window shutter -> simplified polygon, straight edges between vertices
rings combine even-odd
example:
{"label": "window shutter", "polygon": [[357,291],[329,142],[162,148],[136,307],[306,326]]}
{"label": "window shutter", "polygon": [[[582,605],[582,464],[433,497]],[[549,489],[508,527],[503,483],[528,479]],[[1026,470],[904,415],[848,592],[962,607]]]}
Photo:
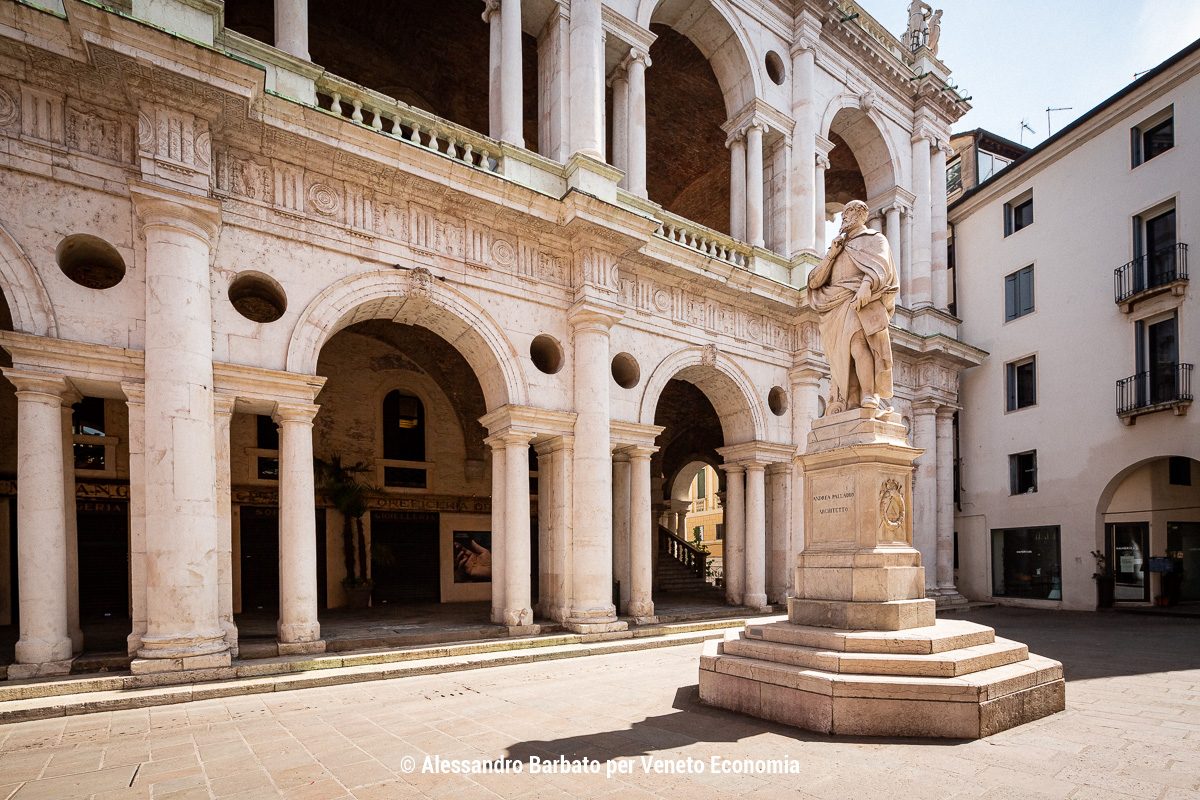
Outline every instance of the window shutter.
{"label": "window shutter", "polygon": [[1018,297],[1020,298],[1019,313],[1024,314],[1031,312],[1034,306],[1033,268],[1029,267],[1022,270],[1018,273],[1019,286],[1018,289]]}
{"label": "window shutter", "polygon": [[1017,275],[1010,275],[1005,278],[1005,316],[1006,322],[1014,319],[1018,315],[1017,290]]}

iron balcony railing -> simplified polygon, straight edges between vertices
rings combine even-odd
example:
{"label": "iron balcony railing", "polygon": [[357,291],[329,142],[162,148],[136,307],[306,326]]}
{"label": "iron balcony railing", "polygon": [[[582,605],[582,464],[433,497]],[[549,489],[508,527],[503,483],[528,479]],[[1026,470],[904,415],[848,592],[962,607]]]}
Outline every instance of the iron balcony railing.
{"label": "iron balcony railing", "polygon": [[1115,302],[1123,303],[1139,293],[1175,282],[1188,280],[1187,263],[1187,244],[1177,243],[1142,255],[1114,270],[1115,292]]}
{"label": "iron balcony railing", "polygon": [[1191,375],[1194,365],[1186,363],[1162,365],[1118,381],[1116,385],[1116,412],[1120,416],[1132,414],[1140,410],[1192,401]]}

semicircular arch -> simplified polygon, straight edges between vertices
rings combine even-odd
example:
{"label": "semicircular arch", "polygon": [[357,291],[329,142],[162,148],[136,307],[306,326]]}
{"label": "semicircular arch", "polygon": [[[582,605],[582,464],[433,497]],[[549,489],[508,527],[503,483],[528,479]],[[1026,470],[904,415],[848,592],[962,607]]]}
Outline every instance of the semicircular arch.
{"label": "semicircular arch", "polygon": [[288,343],[287,371],[315,375],[321,349],[334,334],[351,324],[371,319],[385,319],[426,328],[443,338],[461,353],[477,376],[489,411],[506,404],[525,405],[528,397],[527,382],[515,349],[498,324],[472,299],[428,275],[428,271],[419,268],[411,271],[377,270],[343,278],[319,293],[303,311]]}
{"label": "semicircular arch", "polygon": [[728,356],[718,351],[715,355],[706,352],[706,348],[695,346],[676,351],[660,362],[646,382],[639,409],[639,423],[653,425],[659,400],[668,382],[673,379],[685,380],[700,389],[710,401],[720,420],[725,446],[765,439],[767,427],[765,407],[758,397],[753,384],[748,375]]}
{"label": "semicircular arch", "polygon": [[4,225],[0,222],[0,289],[8,305],[12,318],[14,329],[19,332],[43,336],[58,337],[56,319],[49,295],[42,280],[28,256]]}
{"label": "semicircular arch", "polygon": [[832,133],[844,140],[854,155],[864,178],[868,194],[866,201],[881,195],[902,182],[902,162],[898,157],[898,150],[887,134],[887,127],[878,111],[870,105],[864,108],[861,96],[844,93],[830,100],[823,114],[819,130],[821,136],[828,139]]}

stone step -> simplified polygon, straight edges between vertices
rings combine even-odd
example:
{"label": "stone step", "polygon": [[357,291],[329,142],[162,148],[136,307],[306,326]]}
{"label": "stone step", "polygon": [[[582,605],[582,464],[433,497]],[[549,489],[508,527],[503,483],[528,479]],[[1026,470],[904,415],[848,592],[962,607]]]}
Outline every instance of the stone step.
{"label": "stone step", "polygon": [[993,628],[960,619],[938,619],[935,625],[896,631],[847,631],[815,626],[800,625],[784,622],[759,625],[749,624],[745,631],[746,638],[777,642],[830,651],[866,653],[919,654],[939,653],[966,647],[975,647],[993,642],[995,637]]}
{"label": "stone step", "polygon": [[[755,619],[745,616],[636,627],[619,640],[584,642],[585,637],[574,634],[522,638],[319,657],[296,656],[240,662],[222,670],[205,670],[186,675],[175,672],[152,675],[123,674],[0,682],[0,723],[129,708],[137,708],[224,696],[260,693],[504,665],[693,644],[721,637]],[[759,619],[770,622],[781,618],[777,616]]]}
{"label": "stone step", "polygon": [[1023,644],[999,638],[985,644],[926,654],[841,652],[785,643],[742,638],[726,639],[722,650],[727,655],[747,657],[769,662],[815,669],[842,674],[953,677],[1027,660],[1028,648]]}
{"label": "stone step", "polygon": [[712,641],[705,643],[699,672],[701,701],[711,705],[815,731],[843,735],[961,738],[979,738],[1064,709],[1066,705],[1061,663],[1032,654],[1024,660],[953,677],[842,674],[721,653],[722,642]]}

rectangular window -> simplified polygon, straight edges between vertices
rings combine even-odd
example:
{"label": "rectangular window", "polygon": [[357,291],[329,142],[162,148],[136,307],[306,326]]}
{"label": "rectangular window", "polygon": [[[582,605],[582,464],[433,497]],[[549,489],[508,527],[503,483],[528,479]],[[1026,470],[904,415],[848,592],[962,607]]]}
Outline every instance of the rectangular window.
{"label": "rectangular window", "polygon": [[75,468],[81,470],[106,470],[106,446],[99,444],[74,444],[73,448]]}
{"label": "rectangular window", "polygon": [[72,431],[73,435],[106,436],[105,411],[105,402],[103,398],[95,397],[85,397],[80,401],[72,406]]}
{"label": "rectangular window", "polygon": [[702,526],[694,526],[693,531],[693,535],[694,539],[699,540],[703,540],[703,536],[704,530]]}
{"label": "rectangular window", "polygon": [[724,540],[724,532],[725,528],[723,523],[717,523],[715,527],[716,527],[716,540]]}
{"label": "rectangular window", "polygon": [[1187,486],[1192,486],[1190,458],[1185,457],[1173,456],[1169,458],[1169,482],[1172,485]]}
{"label": "rectangular window", "polygon": [[962,189],[962,166],[961,159],[956,157],[947,165],[946,172],[946,183],[948,192],[953,192]]}
{"label": "rectangular window", "polygon": [[256,436],[257,448],[275,450],[279,449],[279,438],[278,427],[270,415],[256,415]]}
{"label": "rectangular window", "polygon": [[696,494],[698,498],[702,498],[706,497],[706,469],[700,469],[696,476]]}
{"label": "rectangular window", "polygon": [[1032,406],[1036,404],[1036,357],[1031,357],[1006,364],[1006,411],[1013,411]]}
{"label": "rectangular window", "polygon": [[1174,142],[1173,106],[1160,112],[1131,130],[1131,146],[1132,166],[1136,167],[1173,148]]}
{"label": "rectangular window", "polygon": [[1008,236],[1032,224],[1034,220],[1033,191],[1029,190],[1021,195],[1011,200],[1004,205],[1004,235]]}
{"label": "rectangular window", "polygon": [[1034,267],[1030,265],[1005,277],[1005,320],[1009,321],[1032,312],[1034,308]]}
{"label": "rectangular window", "polygon": [[259,456],[257,460],[256,474],[258,479],[265,480],[278,480],[279,476],[279,462],[278,458]]}
{"label": "rectangular window", "polygon": [[389,487],[423,489],[427,487],[426,469],[385,466],[384,471],[384,486]]}
{"label": "rectangular window", "polygon": [[1010,494],[1015,495],[1037,492],[1037,459],[1036,450],[1014,454],[1009,456],[1010,468]]}
{"label": "rectangular window", "polygon": [[1058,526],[1036,527],[992,530],[992,549],[993,595],[998,596],[1034,599],[1062,600],[1060,545],[1060,530]]}
{"label": "rectangular window", "polygon": [[997,155],[980,149],[977,153],[977,175],[976,184],[984,182],[1010,163],[1009,159]]}

